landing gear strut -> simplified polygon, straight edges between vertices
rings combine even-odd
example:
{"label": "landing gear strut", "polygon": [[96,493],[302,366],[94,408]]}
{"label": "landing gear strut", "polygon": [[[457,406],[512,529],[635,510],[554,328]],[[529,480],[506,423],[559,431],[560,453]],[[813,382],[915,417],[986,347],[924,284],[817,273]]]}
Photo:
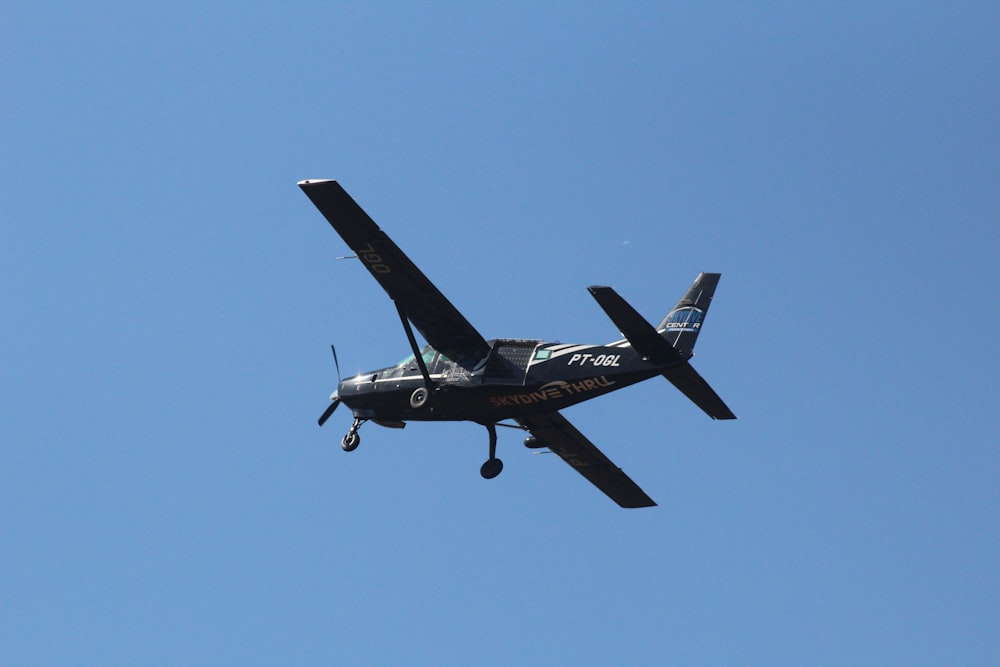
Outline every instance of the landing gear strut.
{"label": "landing gear strut", "polygon": [[492,479],[499,475],[503,468],[503,464],[501,460],[496,457],[497,433],[495,424],[485,424],[489,434],[489,459],[481,466],[481,474],[484,479]]}
{"label": "landing gear strut", "polygon": [[354,451],[360,444],[360,437],[357,431],[364,421],[356,417],[347,434],[342,439],[341,443],[342,449],[346,452]]}

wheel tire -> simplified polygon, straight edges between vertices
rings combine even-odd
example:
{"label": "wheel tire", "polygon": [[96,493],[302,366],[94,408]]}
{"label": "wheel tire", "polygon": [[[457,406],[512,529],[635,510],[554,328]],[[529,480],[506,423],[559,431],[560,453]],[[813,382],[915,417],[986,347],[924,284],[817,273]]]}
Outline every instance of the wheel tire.
{"label": "wheel tire", "polygon": [[360,445],[360,435],[355,431],[349,431],[343,438],[341,442],[342,449],[346,452],[354,451]]}
{"label": "wheel tire", "polygon": [[498,458],[494,458],[485,462],[482,466],[480,471],[483,478],[488,479],[492,479],[498,476],[501,472],[503,468],[503,462]]}
{"label": "wheel tire", "polygon": [[410,404],[412,409],[420,409],[426,405],[429,397],[429,393],[425,387],[419,387],[412,392],[410,399]]}

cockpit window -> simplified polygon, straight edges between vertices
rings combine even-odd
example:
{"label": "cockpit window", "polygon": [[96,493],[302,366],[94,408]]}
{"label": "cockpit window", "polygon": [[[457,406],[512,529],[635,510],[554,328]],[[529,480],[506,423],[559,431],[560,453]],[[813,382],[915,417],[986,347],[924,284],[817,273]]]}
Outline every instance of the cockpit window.
{"label": "cockpit window", "polygon": [[[425,365],[431,364],[437,354],[437,350],[427,345],[422,351],[421,355]],[[396,365],[401,367],[415,364],[415,358],[413,354],[410,354]]]}

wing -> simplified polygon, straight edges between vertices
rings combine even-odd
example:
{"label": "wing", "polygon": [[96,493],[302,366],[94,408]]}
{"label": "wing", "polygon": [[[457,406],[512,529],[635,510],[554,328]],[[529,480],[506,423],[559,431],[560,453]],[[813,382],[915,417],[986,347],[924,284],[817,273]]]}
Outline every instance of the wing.
{"label": "wing", "polygon": [[540,441],[545,443],[550,449],[618,504],[626,508],[635,508],[655,506],[655,502],[646,495],[636,483],[611,461],[592,443],[557,411],[543,414],[516,418],[518,422]]}
{"label": "wing", "polygon": [[388,294],[397,304],[430,345],[453,359],[471,358],[480,359],[490,351],[483,337],[378,226],[335,180],[317,180],[297,183]]}

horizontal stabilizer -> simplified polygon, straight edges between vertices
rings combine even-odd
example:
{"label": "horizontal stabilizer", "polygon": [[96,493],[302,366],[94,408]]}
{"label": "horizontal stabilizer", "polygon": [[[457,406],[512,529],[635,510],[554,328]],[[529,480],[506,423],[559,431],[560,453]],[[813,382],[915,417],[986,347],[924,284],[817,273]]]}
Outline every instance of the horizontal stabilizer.
{"label": "horizontal stabilizer", "polygon": [[713,419],[726,420],[736,419],[736,417],[728,407],[710,386],[695,370],[690,364],[685,362],[669,369],[662,374],[668,380]]}
{"label": "horizontal stabilizer", "polygon": [[592,286],[587,289],[635,350],[645,358],[660,363],[676,361],[682,361],[682,357],[669,342],[611,287],[601,286]]}

